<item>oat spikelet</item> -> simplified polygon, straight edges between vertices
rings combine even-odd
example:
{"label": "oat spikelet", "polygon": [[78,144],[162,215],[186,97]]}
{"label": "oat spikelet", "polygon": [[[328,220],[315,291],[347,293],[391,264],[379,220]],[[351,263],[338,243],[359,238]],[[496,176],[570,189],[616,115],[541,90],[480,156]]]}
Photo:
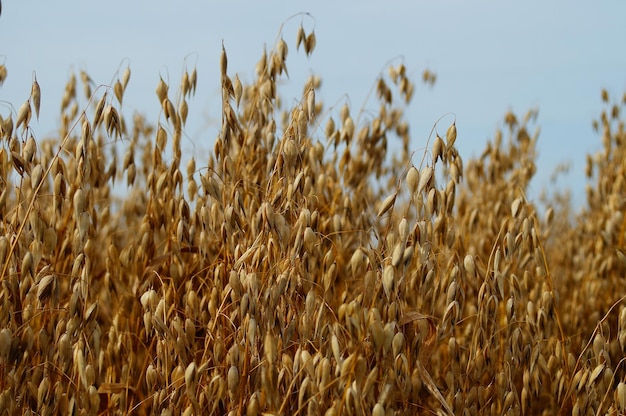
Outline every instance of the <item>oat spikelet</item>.
{"label": "oat spikelet", "polygon": [[236,73],[235,78],[233,85],[234,92],[234,96],[237,107],[239,107],[242,96],[243,90],[242,84],[239,78],[238,73],[237,75]]}
{"label": "oat spikelet", "polygon": [[315,119],[315,91],[312,87],[308,92],[307,97],[308,119],[309,123],[310,122]]}
{"label": "oat spikelet", "polygon": [[117,79],[114,85],[114,93],[119,103],[122,104],[123,92],[124,89],[121,82],[118,80]]}
{"label": "oat spikelet", "polygon": [[1,65],[0,66],[0,85],[2,85],[6,79],[8,73],[5,65],[3,64]]}
{"label": "oat spikelet", "polygon": [[27,126],[30,120],[31,115],[31,111],[30,100],[28,100],[22,104],[19,109],[18,112],[17,116],[15,129],[17,129],[23,124]]}
{"label": "oat spikelet", "polygon": [[414,194],[417,192],[419,181],[419,172],[415,166],[411,166],[408,171],[407,174],[406,179],[407,185],[410,191]]}
{"label": "oat spikelet", "polygon": [[420,175],[419,182],[417,189],[418,194],[422,192],[430,182],[433,177],[434,173],[434,169],[432,167],[428,166],[427,166]]}
{"label": "oat spikelet", "polygon": [[40,87],[35,76],[31,89],[31,97],[33,101],[33,105],[37,119],[39,119],[40,104],[41,98],[41,94]]}
{"label": "oat spikelet", "polygon": [[156,89],[156,93],[160,103],[164,103],[162,102],[167,98],[168,88],[167,84],[165,83],[161,77],[160,76],[159,82]]}
{"label": "oat spikelet", "polygon": [[446,136],[447,147],[448,151],[453,147],[456,140],[457,134],[457,133],[455,122],[447,129]]}
{"label": "oat spikelet", "polygon": [[306,35],[303,28],[302,24],[301,24],[298,29],[296,36],[296,49],[299,50],[300,45],[305,41]]}
{"label": "oat spikelet", "polygon": [[130,67],[126,67],[126,68],[122,76],[122,85],[124,90],[125,90],[128,84],[131,74],[131,72]]}
{"label": "oat spikelet", "polygon": [[281,38],[278,43],[277,47],[277,51],[280,58],[283,62],[286,60],[288,53],[288,48],[287,44],[283,38]]}
{"label": "oat spikelet", "polygon": [[442,138],[437,134],[435,140],[433,144],[432,151],[433,163],[436,163],[438,159],[443,159],[444,155],[444,149],[445,145]]}
{"label": "oat spikelet", "polygon": [[188,113],[188,105],[186,100],[182,98],[179,108],[179,113],[181,120],[182,123],[185,124],[187,119]]}
{"label": "oat spikelet", "polygon": [[304,48],[307,55],[310,55],[313,51],[316,45],[316,37],[314,32],[312,31],[306,38],[304,45]]}
{"label": "oat spikelet", "polygon": [[227,67],[228,63],[227,60],[227,56],[223,42],[222,43],[222,50],[220,56],[220,68],[222,80],[227,74]]}
{"label": "oat spikelet", "polygon": [[382,203],[377,215],[377,217],[381,217],[383,215],[390,209],[391,209],[395,202],[396,201],[397,193],[393,193],[395,194],[390,195],[387,197],[385,199]]}
{"label": "oat spikelet", "polygon": [[197,84],[197,71],[195,67],[192,71],[191,75],[189,77],[189,81],[192,88],[192,91],[194,95],[196,90]]}
{"label": "oat spikelet", "polygon": [[99,100],[96,106],[96,107],[93,120],[94,127],[98,127],[101,123],[107,97],[106,92]]}

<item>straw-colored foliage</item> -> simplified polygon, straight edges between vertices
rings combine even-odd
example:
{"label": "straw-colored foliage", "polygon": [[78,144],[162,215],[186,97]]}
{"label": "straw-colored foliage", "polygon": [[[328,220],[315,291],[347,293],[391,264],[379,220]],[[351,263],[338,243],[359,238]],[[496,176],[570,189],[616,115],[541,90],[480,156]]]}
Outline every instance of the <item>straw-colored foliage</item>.
{"label": "straw-colored foliage", "polygon": [[[162,108],[153,124],[137,114],[131,118],[120,109],[131,71],[126,69],[111,87],[97,88],[85,72],[71,77],[64,94],[57,137],[42,139],[29,125],[40,109],[40,86],[34,78],[30,98],[15,111],[4,112],[0,121],[0,408],[4,414],[307,414],[312,415],[473,414],[623,414],[626,410],[626,373],[623,359],[626,346],[625,266],[626,137],[620,115],[624,102],[613,105],[595,124],[602,137],[603,151],[588,158],[589,188],[587,202],[578,215],[558,196],[547,200],[548,209],[525,197],[536,167],[534,112],[521,120],[511,113],[479,157],[463,160],[455,145],[464,140],[462,124],[436,122],[429,142],[413,140],[403,110],[415,90],[403,64],[393,66],[374,83],[380,106],[371,113],[356,113],[345,103],[328,109],[321,103],[321,79],[313,75],[303,87],[302,99],[283,109],[278,92],[279,80],[287,76],[288,43],[282,38],[263,54],[248,85],[229,69],[226,48],[219,58],[222,99],[221,127],[208,161],[185,157],[181,149],[188,112],[199,75],[185,70],[177,92],[161,78],[155,91]],[[313,53],[315,34],[300,27],[292,53]],[[436,75],[425,71],[424,82],[433,83]],[[3,65],[0,81],[8,77]]]}

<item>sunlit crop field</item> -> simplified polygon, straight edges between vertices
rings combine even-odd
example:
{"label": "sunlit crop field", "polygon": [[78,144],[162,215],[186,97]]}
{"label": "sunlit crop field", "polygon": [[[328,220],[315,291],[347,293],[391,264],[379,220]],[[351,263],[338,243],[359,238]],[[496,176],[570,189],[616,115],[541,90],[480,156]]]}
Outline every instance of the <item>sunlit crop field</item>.
{"label": "sunlit crop field", "polygon": [[[587,159],[587,204],[575,211],[564,194],[548,194],[540,201],[530,200],[525,193],[536,170],[536,112],[507,115],[480,156],[470,160],[454,146],[463,139],[463,127],[448,117],[435,121],[428,142],[416,143],[404,112],[416,88],[403,63],[391,65],[373,85],[379,103],[366,115],[344,103],[328,108],[319,96],[323,78],[312,75],[303,86],[299,102],[281,103],[279,82],[286,74],[289,54],[312,54],[316,34],[301,27],[294,42],[280,37],[259,59],[253,82],[246,84],[229,68],[226,49],[215,61],[221,72],[222,123],[207,161],[181,152],[189,108],[200,74],[193,68],[187,68],[178,84],[160,80],[154,91],[161,105],[159,114],[126,114],[120,108],[132,69],[123,66],[112,86],[98,88],[84,71],[72,75],[66,86],[56,137],[43,138],[31,129],[30,120],[55,109],[40,108],[40,86],[34,78],[29,100],[0,109],[0,408],[3,414],[233,414],[381,415],[410,414],[623,414],[626,410],[626,372],[622,363],[626,346],[626,217],[626,135],[621,114],[626,101],[601,92],[605,107],[593,123],[604,148]],[[0,82],[10,82],[10,67],[1,66]],[[436,75],[426,70],[419,82],[434,83]]]}

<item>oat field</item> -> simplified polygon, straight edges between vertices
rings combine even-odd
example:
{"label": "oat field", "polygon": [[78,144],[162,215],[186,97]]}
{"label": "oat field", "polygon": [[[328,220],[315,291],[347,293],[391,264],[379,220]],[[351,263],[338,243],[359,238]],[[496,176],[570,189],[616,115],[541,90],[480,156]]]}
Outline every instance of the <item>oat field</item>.
{"label": "oat field", "polygon": [[[81,70],[67,82],[56,135],[44,138],[29,126],[40,110],[40,87],[35,77],[29,99],[0,110],[0,410],[2,414],[313,415],[419,415],[532,414],[617,415],[626,413],[626,242],[626,137],[622,113],[626,101],[602,92],[604,106],[594,123],[603,150],[587,159],[587,202],[576,211],[562,194],[547,195],[542,202],[530,200],[525,193],[536,170],[535,111],[523,117],[508,113],[481,155],[471,160],[458,152],[454,144],[463,140],[463,125],[435,120],[428,142],[415,142],[405,112],[416,88],[403,63],[391,65],[373,85],[379,106],[366,115],[345,103],[326,107],[320,97],[321,77],[311,76],[302,87],[301,100],[287,105],[280,100],[279,81],[287,75],[288,54],[313,54],[316,34],[301,27],[294,42],[282,38],[261,54],[252,83],[244,83],[228,66],[226,49],[214,63],[221,70],[222,124],[207,161],[182,153],[188,109],[200,75],[190,67],[175,86],[160,80],[154,92],[161,105],[159,114],[127,115],[120,108],[132,69],[122,67],[113,86],[98,86]],[[0,66],[0,82],[10,82],[10,67]],[[423,82],[433,83],[436,75],[425,71]]]}

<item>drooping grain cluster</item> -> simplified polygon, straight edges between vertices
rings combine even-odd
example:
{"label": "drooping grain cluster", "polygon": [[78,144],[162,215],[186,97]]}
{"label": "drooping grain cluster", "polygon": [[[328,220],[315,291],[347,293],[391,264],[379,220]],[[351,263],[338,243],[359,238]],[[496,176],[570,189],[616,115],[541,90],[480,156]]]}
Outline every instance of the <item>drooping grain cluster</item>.
{"label": "drooping grain cluster", "polygon": [[[524,194],[535,171],[536,137],[529,132],[536,113],[521,120],[507,113],[504,126],[477,159],[463,162],[455,146],[457,127],[454,122],[426,143],[413,142],[402,109],[415,92],[404,65],[393,66],[375,82],[380,107],[367,118],[345,106],[325,110],[320,98],[321,80],[314,75],[305,83],[300,101],[284,110],[276,86],[287,71],[288,44],[282,38],[258,60],[255,79],[247,85],[229,71],[225,48],[219,59],[222,100],[221,128],[209,160],[184,159],[181,147],[190,99],[196,91],[197,70],[184,71],[177,94],[161,78],[155,91],[162,108],[154,126],[139,115],[129,120],[120,109],[131,71],[127,68],[111,88],[97,88],[85,72],[71,78],[63,96],[58,137],[43,141],[30,127],[31,116],[39,114],[41,88],[35,79],[29,100],[0,120],[0,261],[0,407],[5,413],[54,414],[355,414],[616,414],[626,412],[626,376],[622,358],[626,350],[625,263],[626,137],[618,103],[597,122],[605,149],[588,160],[588,205],[575,217],[567,205],[556,203],[543,214]],[[299,27],[296,43],[308,56],[315,49],[315,34]],[[122,198],[113,190],[121,181],[128,190]],[[425,71],[424,81],[433,84],[436,75]],[[8,76],[5,66],[0,68],[0,83]],[[411,147],[428,149],[413,156]]]}

